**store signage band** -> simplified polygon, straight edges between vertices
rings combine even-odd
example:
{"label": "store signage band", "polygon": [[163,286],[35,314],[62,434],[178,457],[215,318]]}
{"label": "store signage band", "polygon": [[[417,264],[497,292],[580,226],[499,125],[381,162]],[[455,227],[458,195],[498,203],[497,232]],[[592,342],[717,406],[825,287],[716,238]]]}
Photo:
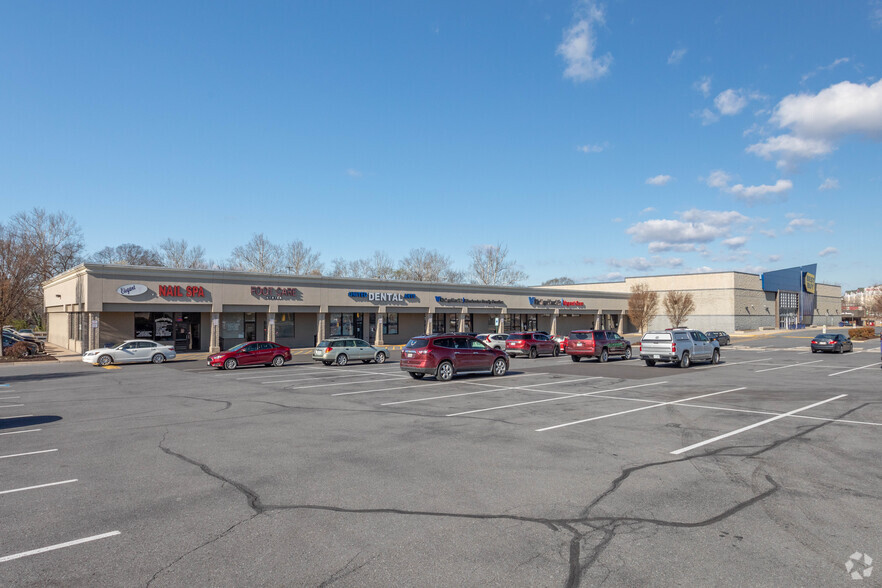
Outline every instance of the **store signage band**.
{"label": "store signage band", "polygon": [[816,289],[815,275],[807,272],[804,275],[804,288],[807,293],[814,294]]}
{"label": "store signage band", "polygon": [[205,292],[203,286],[189,286],[183,287],[179,285],[159,285],[158,288],[160,297],[186,297],[191,298],[198,297],[200,298],[205,297]]}
{"label": "store signage band", "polygon": [[529,301],[530,305],[545,306],[579,307],[584,307],[585,303],[581,301],[574,301],[562,299],[545,299],[534,297],[529,297]]}
{"label": "store signage band", "polygon": [[397,301],[402,302],[408,300],[412,300],[416,299],[416,295],[412,293],[386,292],[360,292],[354,291],[348,293],[348,297],[366,299],[369,301]]}
{"label": "store signage band", "polygon": [[441,303],[464,304],[498,305],[504,305],[503,301],[499,300],[480,299],[458,298],[454,298],[438,296],[435,296],[436,302]]}
{"label": "store signage band", "polygon": [[141,284],[128,284],[126,285],[120,286],[117,290],[118,293],[124,296],[131,297],[140,295],[145,293],[149,290],[145,285]]}

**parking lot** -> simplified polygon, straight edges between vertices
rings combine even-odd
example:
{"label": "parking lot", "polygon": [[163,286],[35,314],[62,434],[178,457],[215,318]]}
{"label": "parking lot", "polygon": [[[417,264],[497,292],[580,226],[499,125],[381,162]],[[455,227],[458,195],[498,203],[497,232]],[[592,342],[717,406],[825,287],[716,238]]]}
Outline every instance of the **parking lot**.
{"label": "parking lot", "polygon": [[4,585],[244,586],[513,585],[523,586],[662,585],[848,585],[854,581],[844,566],[854,552],[881,557],[882,374],[878,340],[856,344],[853,354],[811,354],[806,334],[734,339],[719,365],[698,364],[688,369],[623,360],[571,362],[568,356],[513,360],[507,376],[467,375],[446,383],[412,379],[398,367],[396,351],[387,363],[324,367],[300,355],[284,367],[217,371],[196,357],[163,364],[98,367],[77,363],[0,368],[0,583]]}

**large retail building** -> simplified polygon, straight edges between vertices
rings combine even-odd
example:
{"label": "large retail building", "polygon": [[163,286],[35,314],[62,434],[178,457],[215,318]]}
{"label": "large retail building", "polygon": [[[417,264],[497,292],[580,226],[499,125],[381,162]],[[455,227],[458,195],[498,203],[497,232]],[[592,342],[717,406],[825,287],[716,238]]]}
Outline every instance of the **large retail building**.
{"label": "large retail building", "polygon": [[[730,272],[629,278],[620,282],[552,287],[505,287],[401,281],[386,281],[207,270],[183,270],[158,267],[82,264],[43,283],[49,342],[77,352],[136,337],[174,343],[177,349],[215,352],[248,340],[271,340],[290,347],[308,347],[329,336],[346,335],[366,339],[377,344],[402,344],[414,335],[447,332],[505,332],[540,330],[555,334],[577,329],[605,328],[631,332],[634,326],[627,319],[627,304],[632,284],[643,282],[662,296],[671,289],[692,292],[697,307],[685,322],[692,328],[729,331],[839,323],[841,288],[815,283],[815,265],[791,268],[761,275]],[[662,310],[649,328],[671,327]]]}

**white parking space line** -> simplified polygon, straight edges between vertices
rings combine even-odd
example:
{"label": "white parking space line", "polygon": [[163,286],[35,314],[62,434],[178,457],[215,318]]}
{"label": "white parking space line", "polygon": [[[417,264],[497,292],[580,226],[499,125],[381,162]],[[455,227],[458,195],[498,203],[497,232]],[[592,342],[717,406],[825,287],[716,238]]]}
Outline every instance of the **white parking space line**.
{"label": "white parking space line", "polygon": [[387,378],[368,380],[364,380],[352,382],[348,381],[344,382],[333,382],[303,386],[291,386],[284,388],[288,390],[300,390],[321,387],[326,387],[344,385],[352,385],[366,383],[371,383],[387,381],[401,381],[400,375],[393,378]]}
{"label": "white parking space line", "polygon": [[847,394],[841,394],[822,401],[784,413],[745,427],[718,436],[671,452],[670,453],[674,455],[678,455],[706,445],[741,433],[763,425],[798,413],[847,396]]}
{"label": "white parking space line", "polygon": [[21,397],[19,396],[9,396],[11,397],[6,397],[0,398],[0,401],[10,400],[14,399],[18,399]]}
{"label": "white parking space line", "polygon": [[9,419],[23,418],[35,416],[30,414],[26,414],[24,415],[4,416],[0,416],[0,420]]}
{"label": "white parking space line", "polygon": [[624,387],[580,394],[572,394],[568,396],[561,396],[539,400],[479,409],[446,415],[446,416],[451,417],[509,408],[522,406],[567,399],[594,395],[609,392],[666,384],[668,382],[657,382]]}
{"label": "white parking space line", "polygon": [[0,408],[4,408],[21,407],[25,405],[23,404],[11,404],[9,405],[0,405]]}
{"label": "white parking space line", "polygon": [[54,486],[76,482],[79,481],[76,479],[69,480],[39,485],[27,487],[8,490],[0,491],[0,495],[19,492],[35,489],[37,489]]}
{"label": "white parking space line", "polygon": [[767,358],[758,359],[738,362],[725,362],[715,365],[700,366],[693,368],[697,370],[723,367],[735,365],[739,365],[752,363],[766,361],[769,359]]}
{"label": "white parking space line", "polygon": [[[333,374],[321,374],[285,380],[262,381],[260,384],[274,384],[295,382],[302,381],[321,381],[322,378],[336,378],[359,377],[363,377],[365,373],[358,373],[346,374],[337,373]],[[395,374],[394,377],[402,378],[406,378],[409,376]],[[379,376],[394,375],[392,374],[371,374]]]}
{"label": "white parking space line", "polygon": [[16,431],[10,432],[0,433],[0,435],[8,435],[25,433],[32,432],[37,432],[43,430],[41,429],[31,429],[29,430]]}
{"label": "white parking space line", "polygon": [[[428,383],[412,384],[412,385],[388,388],[357,391],[338,393],[332,394],[331,396],[357,395],[376,392],[380,392],[423,387],[442,385],[449,385],[449,382],[430,382]],[[546,375],[544,374],[534,374],[519,374],[506,377],[510,378],[539,375]],[[476,385],[488,385],[486,384],[480,384],[476,382],[462,381],[460,383],[466,383]]]}
{"label": "white parking space line", "polygon": [[101,539],[113,536],[120,535],[120,530],[110,532],[49,546],[6,556],[0,557],[0,563],[1,563],[46,552],[73,546]]}
{"label": "white parking space line", "polygon": [[[307,377],[311,377],[351,375],[375,375],[379,373],[381,376],[386,370],[379,370],[375,371],[360,369],[354,369],[346,367],[341,368],[329,367],[318,368],[313,367],[301,368],[291,368],[282,374],[270,375],[265,374],[257,376],[237,377],[236,381],[285,377],[291,377],[297,375],[301,375]],[[300,374],[301,369],[321,370],[322,374]]]}
{"label": "white parking space line", "polygon": [[879,366],[882,362],[878,362],[864,366],[859,367],[846,370],[830,374],[827,376],[835,376],[851,372],[868,368],[872,367]]}
{"label": "white parking space line", "polygon": [[45,450],[23,453],[0,456],[0,459],[3,459],[17,457],[32,455],[47,453],[54,452],[58,451],[58,449],[48,449],[50,450]]}
{"label": "white parking space line", "polygon": [[701,395],[674,401],[662,402],[637,408],[571,422],[542,428],[534,430],[537,432],[542,432],[579,424],[608,418],[641,411],[664,406],[671,405],[698,399],[727,393],[737,391],[744,390],[745,386],[732,389]]}
{"label": "white parking space line", "polygon": [[822,362],[824,360],[816,360],[809,362],[805,362],[793,364],[760,370],[758,370],[754,373],[760,373],[764,372],[801,366]]}

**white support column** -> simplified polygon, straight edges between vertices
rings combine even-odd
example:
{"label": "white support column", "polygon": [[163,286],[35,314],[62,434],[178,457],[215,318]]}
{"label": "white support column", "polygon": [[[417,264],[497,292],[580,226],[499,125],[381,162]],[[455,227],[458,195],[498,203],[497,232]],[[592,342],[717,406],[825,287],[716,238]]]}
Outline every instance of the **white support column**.
{"label": "white support column", "polygon": [[503,314],[499,314],[498,317],[498,322],[496,332],[499,334],[503,334],[504,332],[505,315]]}
{"label": "white support column", "polygon": [[89,312],[87,318],[88,322],[87,326],[88,332],[88,349],[94,349],[100,347],[100,313],[96,312]]}
{"label": "white support column", "polygon": [[209,343],[209,353],[216,353],[220,351],[220,312],[212,312],[211,315],[210,334]]}
{"label": "white support column", "polygon": [[271,342],[276,342],[276,313],[271,312],[266,314],[267,326],[267,340]]}
{"label": "white support column", "polygon": [[465,327],[467,313],[463,310],[459,314],[457,324],[457,332],[466,332],[466,325]]}
{"label": "white support column", "polygon": [[551,337],[557,336],[557,326],[558,322],[559,310],[556,309],[553,314],[551,323],[550,332]]}
{"label": "white support column", "polygon": [[433,325],[433,321],[434,313],[429,312],[425,314],[425,335],[432,335]]}
{"label": "white support column", "polygon": [[594,330],[599,330],[602,328],[601,325],[601,309],[598,309],[596,314],[595,315]]}
{"label": "white support column", "polygon": [[627,315],[623,311],[623,313],[619,315],[619,322],[618,329],[617,331],[619,335],[624,335],[625,329],[625,324]]}
{"label": "white support column", "polygon": [[384,345],[383,332],[383,327],[385,322],[386,312],[378,312],[376,322],[376,331],[374,343],[375,346],[380,346]]}
{"label": "white support column", "polygon": [[316,344],[326,338],[326,313],[317,313],[317,339]]}

